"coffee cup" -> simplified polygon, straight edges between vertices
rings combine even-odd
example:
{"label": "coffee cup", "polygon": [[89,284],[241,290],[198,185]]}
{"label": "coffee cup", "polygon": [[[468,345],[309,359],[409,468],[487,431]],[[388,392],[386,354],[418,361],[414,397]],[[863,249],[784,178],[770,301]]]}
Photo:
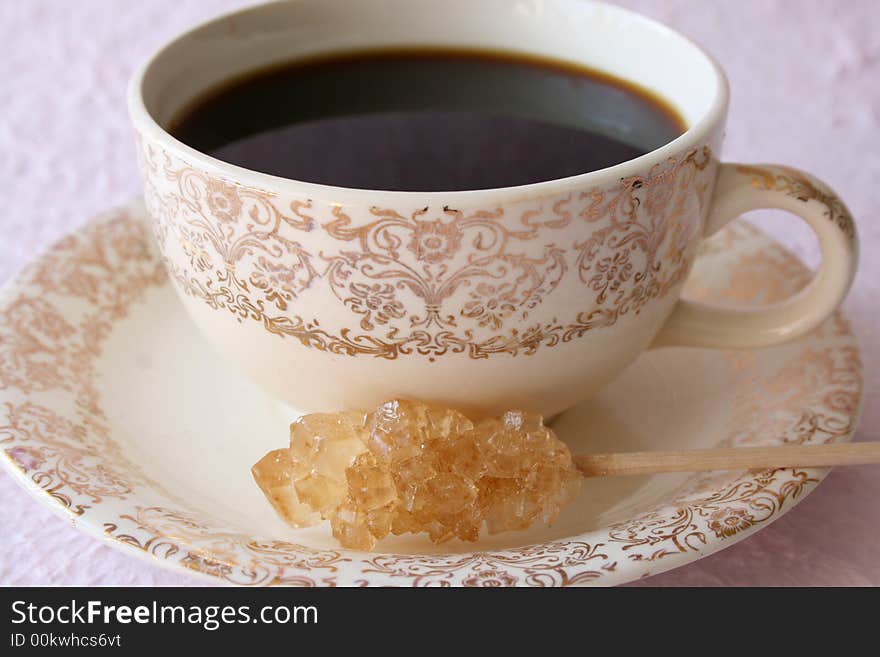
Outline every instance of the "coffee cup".
{"label": "coffee cup", "polygon": [[[298,0],[245,8],[191,30],[162,47],[132,79],[129,101],[143,175],[146,204],[170,278],[190,316],[217,350],[273,395],[302,412],[366,408],[396,396],[453,406],[478,416],[516,407],[551,417],[585,399],[613,379],[646,349],[670,346],[734,349],[759,348],[792,340],[812,330],[833,312],[849,289],[857,263],[857,233],[848,209],[825,183],[788,166],[720,163],[728,101],[728,84],[722,69],[707,53],[680,34],[625,9],[583,0],[508,1]],[[586,65],[655,92],[678,110],[688,127],[680,137],[644,155],[598,171],[514,187],[444,192],[402,192],[338,187],[278,177],[232,165],[178,141],[167,129],[177,112],[218,85],[254,69],[319,54],[413,45],[510,51]],[[778,208],[804,219],[818,236],[823,262],[803,292],[778,304],[752,309],[701,304],[679,298],[701,241],[744,212],[761,208]]]}

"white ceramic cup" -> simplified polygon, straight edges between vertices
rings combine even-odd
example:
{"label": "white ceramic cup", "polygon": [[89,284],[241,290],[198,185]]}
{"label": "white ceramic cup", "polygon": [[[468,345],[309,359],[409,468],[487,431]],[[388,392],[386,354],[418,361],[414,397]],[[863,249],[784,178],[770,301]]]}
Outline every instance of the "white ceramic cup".
{"label": "white ceramic cup", "polygon": [[[791,340],[813,329],[837,307],[851,284],[857,260],[856,230],[848,210],[828,187],[808,174],[782,166],[719,164],[728,98],[727,80],[716,62],[688,39],[648,19],[616,7],[580,0],[370,0],[291,0],[242,10],[198,27],[165,45],[132,80],[129,111],[137,134],[148,208],[169,273],[189,313],[215,347],[267,390],[300,411],[367,408],[394,396],[447,404],[477,415],[517,407],[551,416],[584,399],[613,378],[647,348],[665,345],[750,349]],[[164,127],[191,101],[229,78],[271,64],[318,54],[414,44],[520,52],[582,63],[654,91],[676,108],[690,127],[681,137],[645,155],[603,170],[530,185],[488,190],[420,193],[349,189],[279,178],[227,164],[177,141]],[[716,307],[678,300],[699,242],[742,213],[757,208],[779,208],[803,218],[817,234],[824,260],[808,288],[783,303],[755,310]]]}

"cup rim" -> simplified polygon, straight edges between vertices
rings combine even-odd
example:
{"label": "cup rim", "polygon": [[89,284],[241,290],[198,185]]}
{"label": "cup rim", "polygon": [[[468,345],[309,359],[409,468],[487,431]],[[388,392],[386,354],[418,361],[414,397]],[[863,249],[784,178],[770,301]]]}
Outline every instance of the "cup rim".
{"label": "cup rim", "polygon": [[580,174],[520,185],[466,190],[428,191],[384,190],[340,186],[309,182],[270,174],[232,164],[196,149],[179,140],[158,123],[146,106],[142,93],[144,79],[156,62],[166,50],[203,29],[228,20],[237,15],[258,10],[283,0],[272,0],[230,11],[198,24],[168,39],[152,53],[130,78],[128,89],[128,111],[135,129],[164,144],[184,161],[203,170],[243,185],[261,189],[283,190],[295,195],[331,200],[336,203],[369,204],[380,194],[384,199],[392,198],[400,202],[430,203],[437,201],[452,205],[460,201],[462,205],[476,204],[500,197],[513,200],[551,196],[575,187],[586,188],[599,186],[601,178],[618,180],[638,175],[655,164],[702,145],[714,126],[723,121],[729,101],[729,81],[719,62],[699,43],[666,25],[635,11],[598,0],[557,0],[553,1],[590,3],[621,14],[629,20],[684,41],[708,62],[715,76],[716,92],[707,111],[683,133],[671,141],[638,157],[607,167]]}

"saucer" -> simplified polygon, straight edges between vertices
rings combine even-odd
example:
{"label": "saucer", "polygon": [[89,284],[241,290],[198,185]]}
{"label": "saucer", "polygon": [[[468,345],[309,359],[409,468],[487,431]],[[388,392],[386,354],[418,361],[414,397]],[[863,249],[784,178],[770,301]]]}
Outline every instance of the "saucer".
{"label": "saucer", "polygon": [[[25,268],[0,294],[0,442],[4,465],[27,491],[85,531],[122,550],[152,558],[161,565],[228,583],[247,585],[617,585],[687,564],[747,537],[792,508],[823,479],[828,470],[810,468],[587,479],[580,494],[552,527],[536,526],[524,532],[482,536],[476,545],[454,541],[433,547],[423,535],[384,540],[374,554],[339,549],[326,525],[294,530],[277,518],[252,480],[249,467],[265,453],[288,443],[288,425],[297,413],[270,398],[231,369],[203,341],[181,307],[158,259],[140,201],[96,219]],[[747,353],[678,348],[649,351],[598,396],[563,414],[552,425],[575,453],[837,442],[851,439],[860,406],[862,382],[858,345],[840,312],[810,335],[782,346]],[[747,223],[734,223],[704,244],[684,294],[689,297],[733,304],[759,305],[787,297],[805,284],[811,274],[793,255]]]}

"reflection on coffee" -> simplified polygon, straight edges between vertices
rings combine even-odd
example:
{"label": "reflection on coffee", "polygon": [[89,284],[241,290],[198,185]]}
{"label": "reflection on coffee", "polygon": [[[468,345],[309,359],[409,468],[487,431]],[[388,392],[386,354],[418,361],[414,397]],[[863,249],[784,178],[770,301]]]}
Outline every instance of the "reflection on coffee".
{"label": "reflection on coffee", "polygon": [[399,50],[352,53],[290,63],[281,67],[254,71],[218,87],[193,103],[168,126],[171,133],[186,144],[228,162],[254,170],[303,181],[366,189],[421,191],[448,191],[521,185],[585,173],[626,161],[666,144],[686,130],[678,114],[658,98],[633,84],[569,63],[514,54],[451,50]]}

